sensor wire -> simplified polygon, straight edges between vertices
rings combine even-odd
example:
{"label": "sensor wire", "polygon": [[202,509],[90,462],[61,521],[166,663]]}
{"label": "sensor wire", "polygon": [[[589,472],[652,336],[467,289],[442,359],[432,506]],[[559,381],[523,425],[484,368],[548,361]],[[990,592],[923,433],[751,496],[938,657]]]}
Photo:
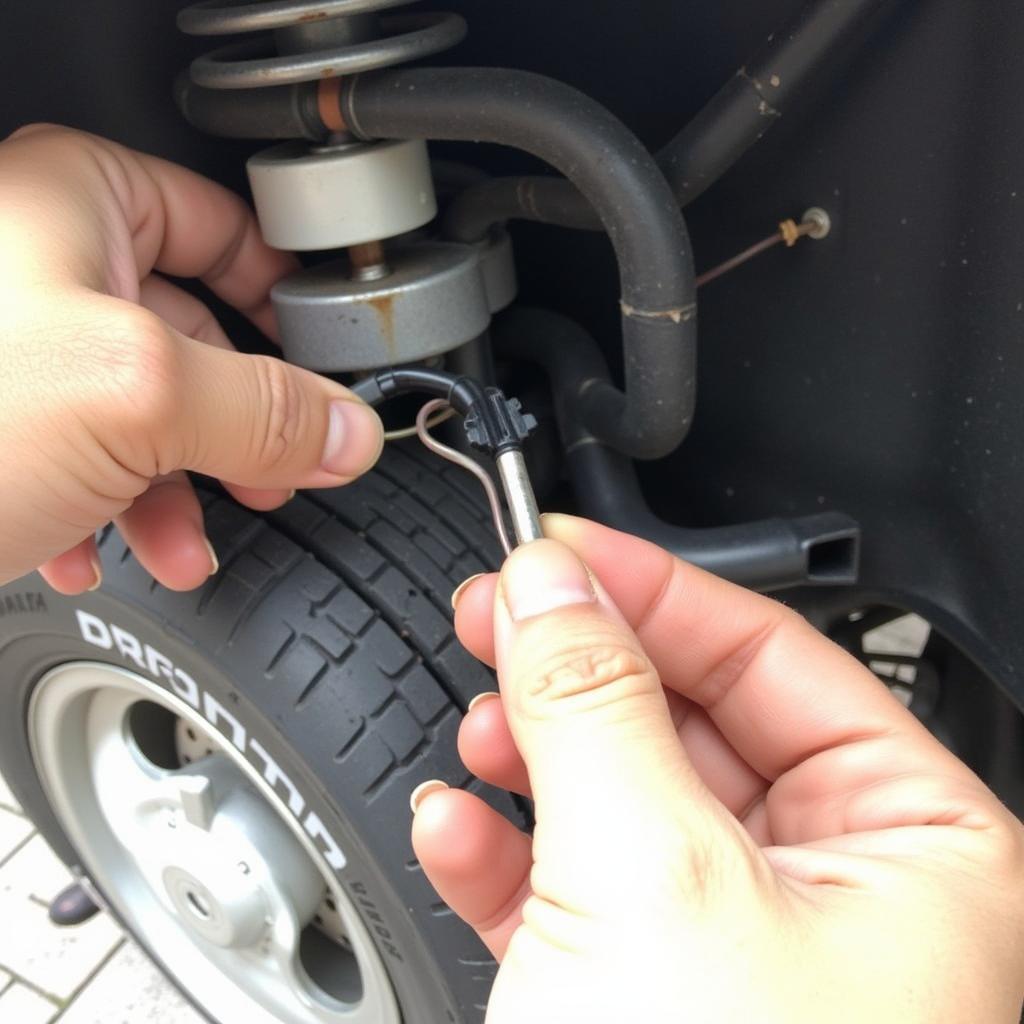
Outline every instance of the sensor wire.
{"label": "sensor wire", "polygon": [[497,487],[487,472],[471,458],[439,441],[431,435],[430,428],[438,422],[430,420],[435,414],[451,408],[444,399],[435,399],[425,404],[418,413],[416,423],[416,434],[428,450],[472,474],[481,483],[487,496],[497,533],[506,556],[512,553],[513,547],[505,524],[502,504]]}
{"label": "sensor wire", "polygon": [[822,230],[819,222],[807,220],[798,225],[794,220],[788,220],[781,223],[778,231],[735,256],[697,277],[697,287],[701,288],[736,269],[768,250],[784,243],[790,249],[803,237],[812,236],[814,232]]}
{"label": "sensor wire", "polygon": [[[409,427],[386,432],[384,436],[386,442],[396,442],[419,436],[419,429],[417,424]],[[428,429],[433,429],[452,418],[455,414],[455,410],[450,407],[430,418],[427,424]]]}

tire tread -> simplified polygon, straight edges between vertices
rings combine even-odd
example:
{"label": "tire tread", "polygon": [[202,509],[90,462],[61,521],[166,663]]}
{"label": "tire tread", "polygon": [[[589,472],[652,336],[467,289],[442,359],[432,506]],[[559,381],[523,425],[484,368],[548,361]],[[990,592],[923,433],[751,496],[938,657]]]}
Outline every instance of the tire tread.
{"label": "tire tread", "polygon": [[[415,916],[456,985],[465,1022],[480,1021],[495,968],[473,935],[437,898],[411,851],[406,824],[408,794],[421,782],[434,777],[472,789],[522,827],[526,819],[513,799],[469,777],[456,754],[456,731],[471,697],[494,686],[492,674],[462,649],[452,634],[450,594],[469,574],[493,569],[501,560],[488,511],[465,474],[425,454],[391,445],[375,471],[344,490],[301,494],[277,512],[258,516],[219,493],[200,491],[208,532],[221,561],[221,571],[196,594],[175,594],[155,584],[132,558],[117,533],[108,530],[100,547],[109,569],[107,587],[158,616],[160,625],[194,646],[199,645],[237,676],[246,663],[245,692],[289,744],[299,749],[340,808],[366,828],[366,844],[407,890],[405,901],[422,909]],[[199,636],[186,636],[181,623],[193,623]]]}

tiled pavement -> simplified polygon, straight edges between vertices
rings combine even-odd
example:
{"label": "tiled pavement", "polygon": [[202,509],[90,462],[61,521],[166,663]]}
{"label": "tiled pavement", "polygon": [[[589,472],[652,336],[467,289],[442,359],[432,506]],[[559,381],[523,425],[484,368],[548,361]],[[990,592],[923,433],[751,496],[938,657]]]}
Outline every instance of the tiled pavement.
{"label": "tiled pavement", "polygon": [[69,882],[69,874],[23,814],[4,781],[0,777],[0,1023],[5,1024],[125,1024],[204,1024],[200,1018],[105,913],[77,929],[57,929],[49,921],[46,908],[51,897]]}

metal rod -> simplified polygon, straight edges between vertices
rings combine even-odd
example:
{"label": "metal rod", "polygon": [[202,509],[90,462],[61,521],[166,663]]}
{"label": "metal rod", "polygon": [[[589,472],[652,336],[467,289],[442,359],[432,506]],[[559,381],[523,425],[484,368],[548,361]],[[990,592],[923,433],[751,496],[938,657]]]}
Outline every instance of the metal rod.
{"label": "metal rod", "polygon": [[378,281],[390,275],[390,269],[386,261],[385,249],[381,241],[372,241],[366,243],[350,246],[348,252],[352,270],[352,278],[357,281],[364,282]]}
{"label": "metal rod", "polygon": [[496,461],[497,467],[511,517],[518,544],[526,544],[544,537],[538,506],[527,469],[525,459],[521,451],[511,450],[498,455]]}

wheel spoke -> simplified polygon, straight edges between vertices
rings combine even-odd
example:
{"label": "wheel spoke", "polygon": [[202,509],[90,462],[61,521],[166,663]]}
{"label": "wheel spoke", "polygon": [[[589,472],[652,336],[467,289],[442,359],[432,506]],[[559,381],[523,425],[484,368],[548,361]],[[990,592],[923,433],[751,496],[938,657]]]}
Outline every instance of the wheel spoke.
{"label": "wheel spoke", "polygon": [[209,831],[215,811],[215,806],[212,782],[207,775],[177,775],[171,783],[176,788],[182,815],[187,823],[204,831]]}
{"label": "wheel spoke", "polygon": [[299,945],[301,929],[290,907],[280,904],[271,930],[267,960],[268,966],[283,985],[301,1002],[310,1002],[309,982],[301,968],[299,957]]}
{"label": "wheel spoke", "polygon": [[[395,1024],[400,1019],[388,976],[354,907],[276,792],[234,747],[184,704],[149,681],[111,666],[77,663],[54,671],[40,682],[31,727],[39,740],[40,760],[53,802],[89,873],[128,925],[160,954],[165,964],[217,1019],[237,1019],[240,1011],[251,1024]],[[320,905],[326,903],[336,912],[352,944],[353,953],[308,929]],[[179,768],[177,747],[163,741],[183,730],[192,732],[199,759]],[[145,703],[164,708],[163,717],[146,713]]]}
{"label": "wheel spoke", "polygon": [[170,773],[143,761],[133,748],[125,726],[128,710],[134,702],[130,695],[113,689],[96,695],[91,704],[87,725],[87,737],[92,776],[97,802],[121,841],[129,846],[140,832],[152,829],[155,818],[167,809],[167,796],[163,783]]}

